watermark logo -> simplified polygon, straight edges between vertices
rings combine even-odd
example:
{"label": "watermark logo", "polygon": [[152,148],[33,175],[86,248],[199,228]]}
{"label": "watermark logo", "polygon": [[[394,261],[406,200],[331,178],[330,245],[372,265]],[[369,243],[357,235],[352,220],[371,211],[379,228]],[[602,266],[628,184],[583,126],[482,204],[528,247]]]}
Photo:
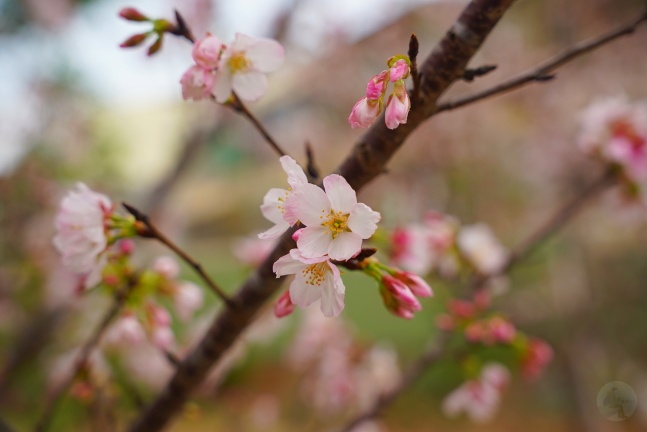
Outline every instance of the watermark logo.
{"label": "watermark logo", "polygon": [[637,398],[633,388],[621,381],[615,381],[605,384],[599,391],[597,397],[597,405],[601,414],[610,421],[622,421],[627,419],[635,412],[637,405]]}

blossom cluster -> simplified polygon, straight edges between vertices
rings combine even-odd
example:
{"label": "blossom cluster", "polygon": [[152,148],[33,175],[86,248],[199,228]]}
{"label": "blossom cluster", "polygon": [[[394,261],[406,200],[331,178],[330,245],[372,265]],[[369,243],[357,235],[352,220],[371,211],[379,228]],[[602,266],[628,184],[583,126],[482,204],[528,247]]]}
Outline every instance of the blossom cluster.
{"label": "blossom cluster", "polygon": [[345,289],[340,272],[333,261],[346,261],[359,254],[362,248],[362,241],[372,236],[376,229],[381,216],[365,204],[357,202],[356,193],[341,175],[331,174],[323,179],[323,189],[309,182],[302,168],[290,156],[282,156],[280,161],[284,170],[288,176],[289,189],[272,189],[265,195],[261,209],[264,216],[276,225],[258,236],[262,238],[276,238],[298,222],[303,226],[293,234],[297,247],[275,262],[273,269],[277,277],[294,274],[295,278],[289,289],[291,302],[301,307],[306,307],[319,300],[322,313],[328,317],[339,315],[344,307],[344,297]]}
{"label": "blossom cluster", "polygon": [[451,278],[462,270],[470,270],[482,275],[495,276],[503,269],[508,258],[508,252],[495,237],[491,229],[486,224],[462,225],[453,217],[430,210],[425,216],[422,223],[417,223],[404,226],[394,229],[391,238],[391,259],[394,264],[414,273],[425,274],[434,271],[445,277]]}
{"label": "blossom cluster", "polygon": [[181,78],[182,95],[185,100],[199,100],[213,97],[218,103],[225,103],[231,96],[234,91],[242,100],[253,101],[257,100],[265,94],[267,86],[267,79],[265,74],[274,71],[280,67],[284,59],[284,49],[277,41],[263,38],[257,38],[237,33],[233,42],[229,45],[225,45],[215,36],[208,33],[204,38],[195,42],[192,52],[192,56],[195,64],[186,71]]}
{"label": "blossom cluster", "polygon": [[393,90],[386,103],[385,118],[386,126],[390,129],[395,129],[401,124],[406,124],[411,104],[404,81],[410,74],[410,61],[408,56],[393,56],[387,63],[390,68],[374,76],[368,83],[366,89],[366,96],[359,100],[354,106],[348,119],[352,128],[367,128],[373,123],[384,107],[384,99],[389,82],[393,83]]}
{"label": "blossom cluster", "polygon": [[493,418],[500,403],[502,393],[510,379],[510,373],[504,366],[498,363],[488,363],[482,367],[478,378],[469,380],[464,383],[453,391],[444,399],[442,408],[445,414],[451,417],[456,416],[463,411],[472,421],[479,423],[486,422]]}
{"label": "blossom cluster", "polygon": [[580,115],[581,129],[578,144],[584,152],[619,170],[624,184],[627,197],[647,204],[647,103],[631,103],[623,97],[616,97],[598,101],[587,107]]}

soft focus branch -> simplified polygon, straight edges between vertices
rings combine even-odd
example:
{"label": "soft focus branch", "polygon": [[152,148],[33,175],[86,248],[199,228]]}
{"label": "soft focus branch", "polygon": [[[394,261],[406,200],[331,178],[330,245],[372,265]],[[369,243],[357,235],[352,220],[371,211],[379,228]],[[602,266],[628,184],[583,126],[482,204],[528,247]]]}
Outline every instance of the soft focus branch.
{"label": "soft focus branch", "polygon": [[594,50],[623,36],[630,35],[645,21],[647,21],[647,10],[630,22],[610,32],[599,37],[582,42],[566,50],[552,59],[534,69],[493,87],[474,94],[443,103],[439,104],[435,113],[454,109],[497,95],[505,93],[527,84],[534,82],[542,82],[550,80],[555,77],[551,72],[563,65],[573,60],[582,55]]}
{"label": "soft focus branch", "polygon": [[[463,76],[467,64],[504,13],[512,4],[514,0],[473,0],[466,7],[456,22],[420,68],[420,96],[418,102],[409,114],[408,123],[393,130],[386,129],[384,121],[376,121],[363,137],[337,171],[347,179],[351,186],[357,190],[381,173],[391,157],[409,135],[434,111],[437,99],[453,82]],[[156,399],[131,426],[131,432],[159,431],[179,412],[190,393],[204,378],[210,368],[224,353],[251,322],[259,309],[280,286],[281,280],[276,278],[272,270],[273,263],[281,256],[287,253],[295,244],[291,237],[293,229],[283,235],[279,244],[270,255],[243,285],[232,299],[238,307],[225,309],[218,315],[202,340],[182,363],[169,383]]]}
{"label": "soft focus branch", "polygon": [[155,238],[174,252],[195,270],[201,278],[211,289],[214,293],[230,307],[235,306],[224,292],[204,270],[201,264],[195,260],[186,252],[173,242],[153,224],[148,216],[131,205],[125,203],[121,203],[135,218],[139,222],[145,226],[139,234],[144,237],[151,238]]}
{"label": "soft focus branch", "polygon": [[47,404],[43,413],[35,427],[35,432],[45,432],[49,427],[56,407],[63,394],[67,392],[73,383],[79,371],[87,362],[94,348],[98,345],[109,326],[119,313],[124,305],[132,288],[132,284],[130,282],[126,288],[120,292],[115,293],[115,300],[110,308],[106,313],[90,337],[81,348],[79,353],[74,363],[73,369],[69,376],[55,389]]}
{"label": "soft focus branch", "polygon": [[[559,209],[541,226],[513,249],[506,263],[498,272],[483,276],[474,278],[470,286],[471,291],[480,289],[492,278],[506,274],[524,259],[528,257],[532,252],[576,216],[584,207],[588,203],[605,189],[613,184],[616,177],[611,169]],[[442,358],[449,338],[447,333],[441,333],[441,337],[433,343],[421,357],[408,368],[400,382],[392,389],[381,396],[366,410],[355,417],[342,428],[339,432],[350,432],[360,424],[378,416],[406,390],[416,383],[426,370]]]}

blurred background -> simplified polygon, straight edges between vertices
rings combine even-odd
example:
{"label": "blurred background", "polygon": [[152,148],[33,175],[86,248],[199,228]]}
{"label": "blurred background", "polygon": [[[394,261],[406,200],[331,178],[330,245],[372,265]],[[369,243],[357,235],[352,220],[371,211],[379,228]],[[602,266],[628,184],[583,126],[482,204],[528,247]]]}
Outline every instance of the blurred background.
{"label": "blurred background", "polygon": [[[80,342],[107,303],[92,293],[79,300],[72,293],[72,277],[62,269],[52,244],[54,215],[61,197],[77,182],[148,211],[164,230],[192,253],[227,291],[233,292],[252,270],[249,240],[270,226],[258,209],[268,187],[285,187],[285,178],[273,152],[245,119],[211,102],[182,102],[179,77],[191,64],[191,46],[184,40],[167,37],[161,53],[147,58],[144,48],[120,49],[118,45],[141,28],[116,17],[122,7],[133,6],[150,16],[170,18],[177,7],[198,37],[209,31],[230,42],[236,32],[277,39],[286,47],[286,64],[269,78],[269,94],[250,107],[285,150],[304,163],[306,142],[311,144],[319,170],[327,174],[341,162],[363,132],[349,128],[347,117],[366,85],[392,55],[406,52],[411,32],[420,40],[420,59],[426,56],[465,6],[464,1],[179,0],[0,0],[0,417],[19,431],[33,427],[62,356]],[[435,366],[367,431],[471,430],[582,431],[647,430],[647,213],[619,203],[612,191],[598,199],[510,275],[510,289],[496,304],[524,331],[549,341],[556,357],[543,377],[533,384],[514,378],[493,421],[484,425],[443,417],[439,401],[462,381],[451,360]],[[382,213],[384,231],[419,220],[429,208],[451,214],[465,223],[485,222],[510,249],[604,171],[577,149],[578,112],[597,99],[624,94],[630,101],[647,99],[647,28],[636,32],[558,69],[556,79],[436,116],[419,128],[390,162],[387,172],[361,191],[360,200]],[[304,310],[280,321],[267,311],[169,430],[180,431],[318,431],[340,425],[364,402],[344,403],[348,389],[319,387],[325,372],[313,354],[327,345],[339,347],[364,382],[393,379],[435,339],[435,315],[444,308],[446,299],[460,294],[460,286],[431,278],[437,297],[423,301],[424,311],[409,322],[390,315],[384,308],[373,280],[351,273],[346,275],[346,307],[340,319],[323,322]],[[497,64],[496,71],[471,83],[458,83],[442,100],[483,89],[531,68],[574,43],[602,33],[637,16],[645,5],[641,0],[520,0],[502,20],[470,65]],[[123,382],[91,404],[66,397],[59,409],[54,430],[110,430],[122,428],[165,382],[170,366],[146,356],[138,369],[122,369]],[[638,411],[621,424],[608,421],[596,409],[597,390],[616,379],[631,385],[638,397]],[[215,312],[214,300],[204,306],[195,325],[175,330],[188,347]],[[136,259],[144,266],[165,250],[140,240]],[[185,278],[194,278],[189,268],[182,268]]]}

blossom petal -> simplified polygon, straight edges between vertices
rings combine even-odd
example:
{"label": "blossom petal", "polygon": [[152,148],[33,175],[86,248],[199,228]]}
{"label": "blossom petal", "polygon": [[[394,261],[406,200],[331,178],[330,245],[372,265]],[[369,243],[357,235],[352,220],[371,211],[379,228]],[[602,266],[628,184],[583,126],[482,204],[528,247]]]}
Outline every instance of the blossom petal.
{"label": "blossom petal", "polygon": [[306,307],[319,300],[321,297],[322,292],[320,287],[308,284],[302,273],[297,273],[295,279],[291,284],[289,288],[290,296],[292,302],[300,307]]}
{"label": "blossom petal", "polygon": [[251,71],[244,73],[241,72],[233,74],[231,84],[232,88],[242,100],[249,101],[255,101],[261,98],[265,94],[267,86],[267,78],[263,73],[255,71]]}
{"label": "blossom petal", "polygon": [[328,252],[332,237],[328,229],[321,227],[306,227],[301,233],[297,242],[297,247],[306,258],[314,258],[324,256]]}
{"label": "blossom petal", "polygon": [[304,267],[305,269],[306,264],[296,260],[290,254],[286,254],[278,259],[273,266],[273,271],[277,276],[277,278],[282,276],[299,273]]}
{"label": "blossom petal", "polygon": [[327,251],[330,258],[334,260],[344,261],[351,258],[361,251],[362,239],[360,236],[352,232],[340,232],[337,236],[330,244]]}
{"label": "blossom petal", "polygon": [[263,204],[260,206],[263,216],[270,221],[276,223],[284,222],[284,203],[288,195],[289,191],[285,189],[275,188],[271,188],[266,194],[263,199]]}
{"label": "blossom petal", "polygon": [[302,168],[294,159],[289,156],[285,155],[279,159],[283,169],[288,176],[288,182],[293,189],[295,189],[309,182]]}
{"label": "blossom petal", "polygon": [[248,48],[246,54],[247,58],[251,61],[254,69],[266,73],[275,71],[283,64],[285,56],[284,48],[277,41],[263,38],[255,38],[255,43]]}
{"label": "blossom petal", "polygon": [[331,209],[331,205],[327,195],[322,189],[312,184],[305,184],[299,190],[294,192],[289,201],[286,207],[286,212],[290,212],[295,217],[307,226],[320,226],[323,221],[323,218],[329,216]]}
{"label": "blossom petal", "polygon": [[[219,69],[216,75],[214,84],[213,84],[211,92],[214,97],[218,103],[223,103],[227,101],[231,95],[232,87],[232,79],[230,71],[226,65],[222,65]],[[220,63],[222,64],[222,58]]]}
{"label": "blossom petal", "polygon": [[268,239],[273,239],[278,237],[286,231],[290,226],[289,222],[282,221],[277,223],[272,227],[262,233],[258,234],[258,238],[263,240]]}
{"label": "blossom petal", "polygon": [[[321,287],[321,301],[320,308],[324,316],[329,317],[335,317],[339,315],[344,308],[344,299],[345,287],[342,280],[339,276],[335,277],[332,274],[325,279]],[[334,264],[329,263],[329,267],[337,269]]]}
{"label": "blossom petal", "polygon": [[374,211],[366,205],[362,203],[357,203],[350,213],[347,223],[348,228],[353,232],[359,235],[361,238],[366,239],[372,236],[377,228],[377,224],[380,220],[381,216],[379,212]]}
{"label": "blossom petal", "polygon": [[357,203],[356,193],[343,176],[332,174],[325,177],[323,181],[324,188],[334,210],[343,213],[350,213]]}

